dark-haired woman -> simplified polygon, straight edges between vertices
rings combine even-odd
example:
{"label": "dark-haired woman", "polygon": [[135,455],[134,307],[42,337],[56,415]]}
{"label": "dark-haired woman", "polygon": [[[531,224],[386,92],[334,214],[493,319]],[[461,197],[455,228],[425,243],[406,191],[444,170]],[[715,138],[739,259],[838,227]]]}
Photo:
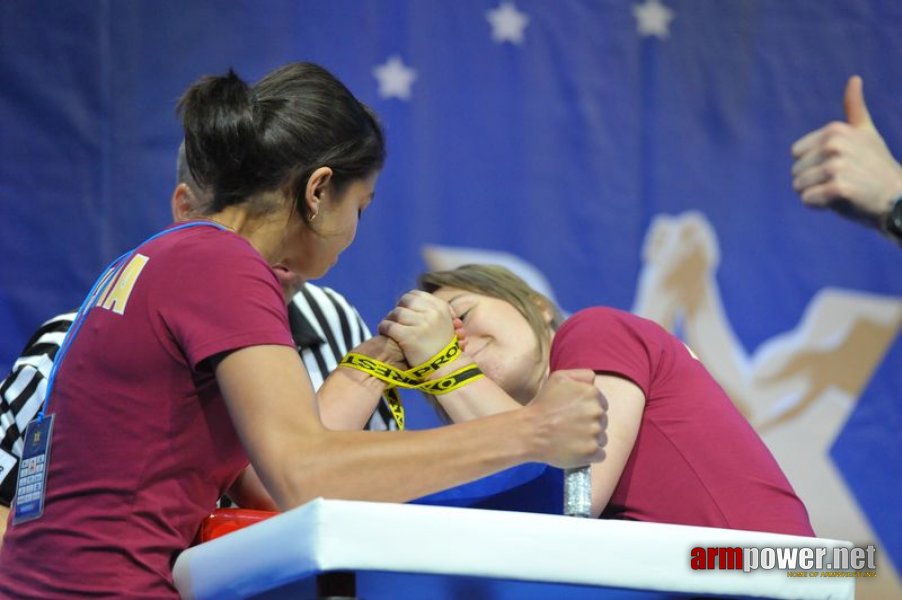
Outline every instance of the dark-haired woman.
{"label": "dark-haired woman", "polygon": [[[404,501],[532,460],[567,466],[597,460],[603,410],[589,373],[577,370],[550,380],[532,409],[430,432],[338,432],[326,430],[318,418],[316,399],[290,335],[280,282],[323,276],[355,236],[359,214],[368,207],[384,156],[383,136],[375,117],[336,79],[320,67],[299,62],[274,71],[251,88],[233,74],[203,79],[189,89],[180,102],[189,168],[201,187],[212,191],[212,206],[204,219],[168,228],[128,253],[97,283],[56,362],[59,367],[48,388],[48,422],[53,422],[43,512],[31,510],[38,483],[20,486],[0,558],[0,597],[176,597],[170,569],[178,553],[188,546],[218,497],[230,488],[241,494],[263,481],[256,500],[286,510],[317,496]],[[384,385],[364,373],[341,368],[321,392],[334,398],[379,398]],[[376,338],[361,350],[389,361],[395,358],[385,338]],[[558,416],[556,428],[545,425],[552,413]]]}
{"label": "dark-haired woman", "polygon": [[590,369],[608,404],[605,458],[592,465],[592,516],[814,536],[806,510],[765,445],[700,362],[682,342],[654,322],[609,307],[593,307],[578,312],[563,322],[553,304],[508,270],[500,266],[468,265],[453,270],[427,273],[420,277],[421,288],[403,296],[399,305],[378,328],[380,332],[397,340],[406,353],[420,353],[419,343],[429,335],[446,336],[453,328],[452,313],[458,317],[457,329],[466,346],[459,362],[446,368],[456,369],[473,360],[504,392],[477,383],[437,397],[440,406],[455,423],[515,409],[529,402],[551,374],[566,368]]}

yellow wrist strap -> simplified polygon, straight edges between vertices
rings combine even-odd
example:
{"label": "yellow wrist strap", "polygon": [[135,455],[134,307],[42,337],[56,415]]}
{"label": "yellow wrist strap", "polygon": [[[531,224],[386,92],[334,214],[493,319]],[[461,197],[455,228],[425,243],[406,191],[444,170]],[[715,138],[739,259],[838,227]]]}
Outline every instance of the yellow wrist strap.
{"label": "yellow wrist strap", "polygon": [[397,425],[399,430],[404,430],[405,426],[405,420],[404,409],[397,388],[391,387],[384,390],[383,397],[391,412],[393,419]]}
{"label": "yellow wrist strap", "polygon": [[426,361],[405,371],[400,370],[392,366],[370,357],[352,352],[347,354],[338,365],[357,369],[365,372],[391,385],[408,388],[415,388],[419,384],[423,382],[426,376],[438,370],[443,366],[457,359],[461,355],[461,350],[457,336],[453,336],[451,340],[442,350]]}
{"label": "yellow wrist strap", "polygon": [[443,366],[457,359],[461,353],[458,336],[454,335],[445,347],[432,357],[423,363],[404,372],[407,375],[422,382],[426,376],[433,372],[437,371]]}
{"label": "yellow wrist strap", "polygon": [[343,357],[338,366],[353,368],[364,372],[383,381],[391,386],[410,388],[414,388],[423,380],[410,376],[407,371],[402,371],[392,366],[367,356],[355,353],[349,353]]}
{"label": "yellow wrist strap", "polygon": [[440,379],[424,382],[418,386],[418,389],[426,393],[434,395],[440,395],[448,393],[485,376],[476,364],[470,364]]}
{"label": "yellow wrist strap", "polygon": [[425,377],[458,358],[461,353],[458,337],[454,336],[444,348],[425,362],[413,368],[403,371],[376,359],[358,353],[348,353],[340,362],[338,366],[352,368],[362,371],[386,383],[387,387],[383,396],[392,413],[394,419],[400,430],[404,430],[404,411],[400,396],[396,388],[419,389],[426,393],[437,395],[448,393],[484,376],[480,369],[474,364],[469,365],[442,378],[430,381],[424,381]]}

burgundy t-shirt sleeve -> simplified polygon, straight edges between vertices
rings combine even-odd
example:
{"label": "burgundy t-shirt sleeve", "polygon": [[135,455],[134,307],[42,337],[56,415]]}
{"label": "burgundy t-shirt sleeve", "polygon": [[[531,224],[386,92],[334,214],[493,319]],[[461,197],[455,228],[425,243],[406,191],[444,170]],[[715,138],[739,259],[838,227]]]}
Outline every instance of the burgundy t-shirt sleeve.
{"label": "burgundy t-shirt sleeve", "polygon": [[639,328],[640,324],[635,316],[625,312],[605,307],[595,307],[580,311],[572,316],[556,332],[551,349],[550,364],[551,371],[579,368],[590,369],[598,373],[608,373],[632,380],[648,397],[653,374],[651,355],[655,350],[649,346],[647,339],[640,334]]}
{"label": "burgundy t-shirt sleeve", "polygon": [[156,293],[170,295],[170,300],[162,304],[161,316],[191,365],[196,368],[202,361],[219,353],[255,345],[284,345],[293,347],[282,291],[272,270],[247,241],[232,233],[209,229],[182,241],[179,254],[184,257],[171,270],[172,275]]}

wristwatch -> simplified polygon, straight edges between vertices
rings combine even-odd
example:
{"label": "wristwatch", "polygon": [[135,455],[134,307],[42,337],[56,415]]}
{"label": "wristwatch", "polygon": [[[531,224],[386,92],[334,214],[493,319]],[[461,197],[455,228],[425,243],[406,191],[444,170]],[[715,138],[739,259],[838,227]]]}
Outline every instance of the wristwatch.
{"label": "wristwatch", "polygon": [[897,241],[902,243],[902,197],[899,197],[892,205],[883,222],[883,230]]}

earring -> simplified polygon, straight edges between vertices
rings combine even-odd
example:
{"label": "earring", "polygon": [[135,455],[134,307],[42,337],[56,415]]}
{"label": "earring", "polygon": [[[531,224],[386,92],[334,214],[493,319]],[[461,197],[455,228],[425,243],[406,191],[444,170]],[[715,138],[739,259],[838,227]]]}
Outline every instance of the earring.
{"label": "earring", "polygon": [[309,217],[308,222],[313,222],[316,218],[318,214],[318,212],[313,212]]}

